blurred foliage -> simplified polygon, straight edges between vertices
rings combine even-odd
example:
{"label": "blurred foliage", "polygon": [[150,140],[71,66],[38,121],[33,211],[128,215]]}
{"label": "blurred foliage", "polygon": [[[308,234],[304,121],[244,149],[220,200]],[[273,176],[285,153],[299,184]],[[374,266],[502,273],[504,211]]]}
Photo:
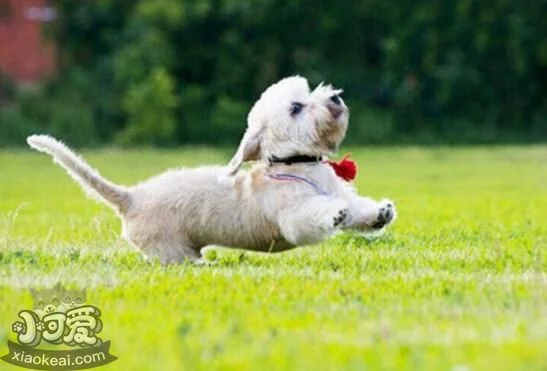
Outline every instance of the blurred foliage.
{"label": "blurred foliage", "polygon": [[547,0],[522,1],[500,0],[480,2],[470,0],[416,1],[345,0],[334,2],[311,0],[255,0],[143,0],[132,2],[105,0],[82,2],[54,0],[60,16],[47,33],[61,47],[60,74],[31,93],[10,89],[11,103],[0,106],[0,143],[17,143],[26,132],[38,129],[56,134],[75,144],[95,144],[114,140],[124,144],[234,143],[239,140],[244,127],[246,113],[263,89],[280,78],[292,74],[303,74],[314,84],[324,80],[343,88],[352,112],[349,143],[380,143],[410,141],[486,142],[547,139]]}
{"label": "blurred foliage", "polygon": [[162,144],[167,144],[171,142],[174,135],[176,123],[174,112],[177,102],[176,98],[173,93],[173,82],[171,78],[164,69],[155,69],[152,74],[143,81],[132,86],[130,88],[122,103],[128,118],[128,124],[118,137],[119,142],[123,144],[129,144],[136,143],[141,144],[145,143]]}

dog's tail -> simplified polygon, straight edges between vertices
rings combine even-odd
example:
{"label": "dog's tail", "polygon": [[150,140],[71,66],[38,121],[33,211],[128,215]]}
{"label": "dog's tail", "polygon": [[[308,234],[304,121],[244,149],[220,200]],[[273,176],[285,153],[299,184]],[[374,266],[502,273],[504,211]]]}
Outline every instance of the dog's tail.
{"label": "dog's tail", "polygon": [[72,178],[76,181],[92,196],[101,196],[96,198],[103,201],[110,206],[122,213],[126,211],[129,206],[130,200],[130,193],[125,187],[114,184],[104,178],[81,158],[61,142],[47,135],[32,135],[27,138],[27,143],[33,148],[39,151],[51,155],[56,163],[60,164],[69,174]]}

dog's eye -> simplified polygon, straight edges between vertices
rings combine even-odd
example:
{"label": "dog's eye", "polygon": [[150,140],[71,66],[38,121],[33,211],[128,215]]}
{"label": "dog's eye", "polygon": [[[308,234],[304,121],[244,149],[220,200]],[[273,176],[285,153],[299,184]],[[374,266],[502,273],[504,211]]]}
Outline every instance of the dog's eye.
{"label": "dog's eye", "polygon": [[342,104],[341,103],[341,99],[339,95],[335,95],[331,97],[330,100],[334,103],[338,105]]}
{"label": "dog's eye", "polygon": [[291,116],[293,116],[297,115],[303,110],[304,106],[302,103],[298,102],[293,102],[291,105],[290,112]]}

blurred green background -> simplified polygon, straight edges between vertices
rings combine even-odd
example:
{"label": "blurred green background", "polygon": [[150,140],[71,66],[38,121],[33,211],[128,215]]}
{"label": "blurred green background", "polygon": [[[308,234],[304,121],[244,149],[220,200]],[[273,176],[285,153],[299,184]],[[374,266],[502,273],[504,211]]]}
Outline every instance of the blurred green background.
{"label": "blurred green background", "polygon": [[[35,132],[48,132],[76,146],[99,146],[105,144],[171,146],[182,144],[232,145],[239,141],[250,106],[268,85],[285,76],[301,73],[314,84],[325,80],[345,90],[345,98],[352,112],[348,144],[383,143],[472,143],[537,142],[547,140],[547,0],[494,0],[486,2],[468,0],[420,1],[349,0],[329,1],[305,0],[145,0],[135,1],[101,0],[88,1],[57,0],[47,2],[57,15],[43,24],[44,37],[55,45],[55,72],[31,84],[15,81],[5,70],[0,80],[0,146],[22,146],[26,135]],[[0,23],[9,21],[10,0],[1,0]]]}

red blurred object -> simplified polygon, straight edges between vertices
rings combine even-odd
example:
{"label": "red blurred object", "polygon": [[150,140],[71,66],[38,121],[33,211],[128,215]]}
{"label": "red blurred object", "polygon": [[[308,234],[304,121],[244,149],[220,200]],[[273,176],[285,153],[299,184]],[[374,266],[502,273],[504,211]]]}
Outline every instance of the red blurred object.
{"label": "red blurred object", "polygon": [[33,82],[41,80],[54,72],[55,68],[55,45],[43,38],[41,32],[42,24],[54,21],[57,15],[56,10],[48,5],[46,0],[0,0],[0,72],[19,82]]}
{"label": "red blurred object", "polygon": [[357,172],[357,166],[355,161],[349,159],[350,155],[348,152],[339,162],[331,161],[326,161],[334,170],[337,176],[347,181],[351,181],[355,179]]}

